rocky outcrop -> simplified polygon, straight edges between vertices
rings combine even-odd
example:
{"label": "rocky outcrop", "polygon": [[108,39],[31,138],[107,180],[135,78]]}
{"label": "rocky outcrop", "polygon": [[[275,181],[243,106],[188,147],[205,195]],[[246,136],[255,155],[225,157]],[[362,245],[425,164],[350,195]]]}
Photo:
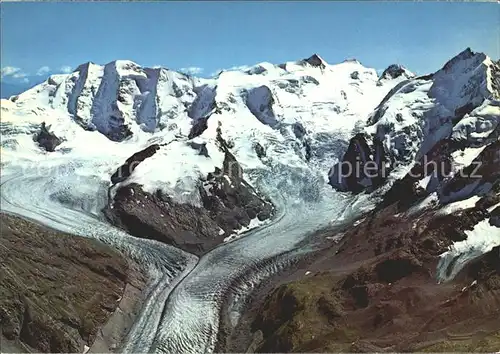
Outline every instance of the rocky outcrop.
{"label": "rocky outcrop", "polygon": [[379,78],[379,80],[388,79],[394,79],[402,76],[408,79],[416,76],[401,65],[397,64],[392,64],[385,69]]}
{"label": "rocky outcrop", "polygon": [[[199,255],[206,252],[220,243],[227,237],[241,229],[249,226],[252,220],[264,221],[272,217],[274,213],[274,208],[271,202],[260,196],[254,188],[244,180],[241,166],[230,150],[230,145],[222,138],[220,129],[218,129],[217,142],[225,157],[221,168],[217,168],[203,179],[199,181],[198,191],[202,205],[198,206],[176,202],[172,197],[159,190],[154,193],[145,192],[139,184],[131,183],[114,187],[114,195],[104,211],[106,216],[113,224],[122,228],[134,236],[153,239],[174,245],[189,252]],[[144,157],[147,153],[143,151],[128,159],[132,162],[141,160],[136,156]]]}
{"label": "rocky outcrop", "polygon": [[133,183],[118,188],[109,205],[103,211],[111,223],[125,230],[129,233],[137,237],[152,239],[174,245],[189,252],[199,255],[221,242],[225,236],[219,227],[209,216],[205,209],[187,204],[177,203],[169,196],[159,190],[153,194],[144,191],[141,186]]}
{"label": "rocky outcrop", "polygon": [[278,126],[278,121],[275,114],[273,107],[275,100],[272,92],[270,88],[265,85],[256,87],[246,90],[245,95],[245,102],[247,106],[250,111],[261,123],[274,127]]}
{"label": "rocky outcrop", "polygon": [[154,144],[134,154],[126,160],[124,164],[119,167],[111,177],[111,182],[114,184],[121,182],[127,179],[132,173],[137,166],[146,159],[154,155],[160,148],[159,144]]}
{"label": "rocky outcrop", "polygon": [[254,145],[254,149],[257,155],[260,159],[264,158],[266,156],[266,152],[265,148],[259,143],[257,141]]}
{"label": "rocky outcrop", "polygon": [[491,213],[490,224],[493,226],[499,227],[500,229],[500,206],[497,206]]}
{"label": "rocky outcrop", "polygon": [[314,67],[320,68],[322,69],[326,68],[326,64],[324,60],[318,55],[316,54],[314,54],[308,58],[303,60],[303,62],[308,64]]}
{"label": "rocky outcrop", "polygon": [[243,170],[234,156],[230,151],[227,142],[223,139],[219,130],[217,137],[219,145],[225,156],[222,169],[217,169],[212,173],[208,175],[202,186],[199,190],[203,205],[213,220],[228,234],[235,230],[248,226],[252,219],[257,219],[263,221],[270,218],[273,214],[273,207],[271,203],[259,196],[256,190],[243,179]]}
{"label": "rocky outcrop", "polygon": [[55,148],[61,144],[62,140],[55,135],[54,133],[50,132],[45,123],[46,122],[42,122],[40,129],[40,131],[36,134],[34,138],[37,143],[43,148],[47,151],[51,152],[55,151]]}
{"label": "rocky outcrop", "polygon": [[208,151],[207,146],[206,148],[206,143],[197,143],[192,141],[188,143],[194,150],[198,151],[198,155],[201,155],[205,157],[210,157]]}
{"label": "rocky outcrop", "polygon": [[[137,265],[127,260],[120,254],[96,240],[63,234],[15,217],[1,214],[0,271],[2,278],[0,285],[0,321],[2,348],[6,347],[15,350],[38,352],[84,352],[85,346],[90,347],[102,337],[100,330],[106,326],[114,326],[116,334],[114,338],[106,338],[110,346],[117,347],[132,324],[132,317],[139,307],[141,300],[141,292],[145,285],[145,278],[141,273]],[[128,300],[127,312],[120,310],[124,315],[121,322],[110,323],[118,307],[123,307],[121,299],[126,296]],[[100,348],[106,352],[112,349],[108,346]]]}
{"label": "rocky outcrop", "polygon": [[372,147],[368,146],[367,137],[364,133],[359,133],[352,138],[346,152],[343,157],[342,161],[333,166],[329,173],[329,184],[333,187],[341,191],[350,191],[357,193],[367,190],[372,191],[380,186],[388,175],[389,171],[390,165],[386,159],[385,150],[378,138],[374,140]]}
{"label": "rocky outcrop", "polygon": [[200,135],[206,130],[208,126],[207,124],[209,117],[202,117],[195,121],[192,126],[190,132],[188,136],[188,139],[192,139]]}
{"label": "rocky outcrop", "polygon": [[467,166],[462,169],[444,184],[439,193],[442,200],[452,200],[471,190],[491,189],[491,185],[497,184],[500,190],[500,140],[486,146],[476,158]]}

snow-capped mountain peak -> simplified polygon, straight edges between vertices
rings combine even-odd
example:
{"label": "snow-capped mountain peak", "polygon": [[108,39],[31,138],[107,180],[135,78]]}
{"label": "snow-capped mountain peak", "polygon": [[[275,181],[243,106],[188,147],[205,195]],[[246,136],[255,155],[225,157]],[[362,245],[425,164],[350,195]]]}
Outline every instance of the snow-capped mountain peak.
{"label": "snow-capped mountain peak", "polygon": [[305,62],[310,65],[314,67],[326,68],[325,67],[329,64],[321,58],[318,54],[313,54],[313,55],[306,59],[304,59]]}
{"label": "snow-capped mountain peak", "polygon": [[403,66],[398,64],[392,64],[386,68],[383,72],[380,77],[380,80],[394,79],[399,77],[403,77],[407,79],[408,79],[412,78],[416,76],[415,74],[411,72]]}

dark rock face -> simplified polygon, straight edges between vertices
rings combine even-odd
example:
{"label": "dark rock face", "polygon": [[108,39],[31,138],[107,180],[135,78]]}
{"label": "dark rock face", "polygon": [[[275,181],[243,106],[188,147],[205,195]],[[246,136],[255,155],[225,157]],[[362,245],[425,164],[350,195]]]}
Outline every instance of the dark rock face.
{"label": "dark rock face", "polygon": [[297,122],[293,124],[293,131],[298,140],[302,140],[306,134],[306,131],[304,127],[300,122]]}
{"label": "dark rock face", "polygon": [[392,64],[385,69],[381,75],[379,79],[393,79],[397,78],[401,76],[405,76],[407,78],[411,77],[409,76],[408,75],[406,69],[402,66],[398,64]]}
{"label": "dark rock face", "polygon": [[124,119],[119,115],[116,116],[112,115],[109,118],[110,131],[106,134],[109,139],[113,141],[120,142],[132,136],[133,134],[128,125],[124,123]]}
{"label": "dark rock face", "polygon": [[450,180],[446,182],[440,192],[440,196],[443,198],[453,198],[453,194],[457,193],[466,188],[477,184],[476,189],[486,183],[496,184],[500,184],[500,141],[496,141],[486,146],[486,147],[473,161],[470,165],[464,168]]}
{"label": "dark rock face", "polygon": [[348,148],[341,162],[333,166],[329,173],[329,184],[335,188],[342,191],[351,191],[355,193],[359,193],[365,190],[373,190],[380,186],[383,182],[388,173],[388,169],[384,147],[378,139],[374,139],[373,148],[368,145],[366,134],[360,133],[352,138]]}
{"label": "dark rock face", "polygon": [[35,136],[35,141],[37,141],[39,145],[49,152],[53,152],[57,146],[61,144],[62,140],[57,137],[54,133],[50,132],[46,126],[45,122],[42,122],[39,133]]}
{"label": "dark rock face", "polygon": [[104,211],[109,220],[115,225],[122,228],[131,234],[137,237],[153,239],[173,245],[195,254],[200,254],[221,242],[224,236],[219,234],[219,227],[208,215],[204,209],[186,204],[175,203],[169,196],[159,191],[154,194],[146,193],[138,184],[130,184],[118,189],[113,199]]}
{"label": "dark rock face", "polygon": [[261,159],[266,156],[266,151],[264,147],[259,143],[258,142],[254,144],[254,148],[257,155],[257,156]]}
{"label": "dark rock face", "polygon": [[312,149],[311,144],[309,139],[304,139],[303,142],[303,146],[305,150],[305,157],[306,161],[310,161],[310,160],[312,157]]}
{"label": "dark rock face", "polygon": [[497,246],[487,253],[481,256],[467,265],[463,272],[466,273],[469,278],[474,279],[485,282],[487,287],[491,289],[495,289],[500,290],[500,246]]}
{"label": "dark rock face", "polygon": [[500,228],[500,206],[496,208],[491,212],[490,225],[495,226]]}
{"label": "dark rock face", "polygon": [[153,144],[145,149],[136,153],[126,160],[126,162],[116,170],[116,171],[111,177],[111,182],[114,184],[121,182],[127,179],[138,165],[146,159],[152,156],[159,150],[160,146],[157,144]]}
{"label": "dark rock face", "polygon": [[221,135],[219,130],[218,139],[221,148],[225,153],[225,157],[222,170],[217,169],[212,173],[207,176],[207,179],[199,190],[203,203],[205,209],[208,210],[210,215],[225,232],[229,233],[233,230],[249,225],[251,219],[257,218],[260,221],[268,219],[273,215],[273,207],[271,203],[258,196],[257,192],[243,178],[243,172],[238,162],[229,150],[227,144]]}
{"label": "dark rock face", "polygon": [[471,113],[476,107],[471,101],[463,106],[460,107],[455,110],[455,118],[454,122],[455,124],[459,121],[467,114]]}
{"label": "dark rock face", "polygon": [[248,108],[255,117],[261,122],[272,127],[276,127],[278,125],[278,121],[275,115],[273,108],[275,102],[272,91],[268,86],[264,85],[247,90],[246,94],[246,104]]}
{"label": "dark rock face", "polygon": [[324,62],[317,54],[313,54],[312,56],[306,59],[304,59],[304,62],[314,67],[316,67],[324,69],[326,66]]}
{"label": "dark rock face", "polygon": [[201,143],[189,142],[189,144],[193,149],[198,151],[198,154],[206,157],[210,157],[208,151],[207,146],[206,148],[206,143]]}
{"label": "dark rock face", "polygon": [[[249,225],[250,221],[256,218],[261,221],[271,218],[274,213],[274,208],[271,202],[259,196],[256,190],[244,180],[241,167],[230,150],[230,145],[222,137],[218,128],[217,139],[220,149],[226,154],[222,167],[209,174],[202,182],[200,179],[198,190],[203,207],[186,204],[177,203],[170,197],[159,190],[153,194],[145,192],[140,185],[133,184],[117,187],[113,198],[103,212],[113,224],[126,230],[134,236],[154,239],[174,245],[187,251],[199,255],[204,253],[217,245],[226,237],[238,230]],[[142,160],[157,151],[158,147],[153,146],[136,154],[128,160],[128,164]]]}
{"label": "dark rock face", "polygon": [[199,118],[193,125],[188,136],[188,139],[192,139],[196,137],[201,135],[207,128],[207,124],[209,117],[202,117],[204,118]]}
{"label": "dark rock face", "polygon": [[[412,205],[416,203],[434,191],[438,193],[440,200],[451,202],[460,196],[460,192],[469,188],[471,194],[475,190],[480,190],[488,185],[493,184],[492,193],[496,193],[500,179],[500,141],[491,143],[474,159],[470,165],[465,167],[456,173],[450,179],[450,174],[452,167],[451,153],[461,149],[461,143],[446,139],[436,144],[427,154],[422,157],[402,179],[396,181],[385,195],[381,206],[386,206],[394,203],[398,204],[400,210],[406,210]],[[431,178],[426,190],[418,186],[418,182],[427,176]]]}
{"label": "dark rock face", "polygon": [[451,59],[443,66],[443,70],[446,71],[450,70],[457,62],[471,58],[477,53],[473,52],[469,47]]}

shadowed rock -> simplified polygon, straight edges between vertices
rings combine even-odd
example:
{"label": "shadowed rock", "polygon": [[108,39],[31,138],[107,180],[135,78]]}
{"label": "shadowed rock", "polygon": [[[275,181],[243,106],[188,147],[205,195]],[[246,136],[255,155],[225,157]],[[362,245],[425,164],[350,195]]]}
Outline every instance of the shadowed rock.
{"label": "shadowed rock", "polygon": [[386,158],[385,150],[382,144],[378,139],[374,139],[373,148],[368,145],[366,134],[360,133],[354,136],[351,140],[348,148],[341,162],[333,166],[329,173],[329,184],[336,189],[343,191],[350,191],[355,193],[359,193],[366,190],[371,191],[380,186],[383,182],[388,170]]}
{"label": "shadowed rock", "polygon": [[160,148],[159,144],[154,144],[136,153],[127,159],[123,165],[119,167],[116,171],[111,177],[111,182],[114,184],[121,182],[127,179],[138,165],[146,159],[154,155]]}
{"label": "shadowed rock", "polygon": [[303,61],[314,67],[316,67],[324,69],[326,66],[325,62],[324,61],[319,55],[315,54],[312,55],[312,56],[306,59]]}
{"label": "shadowed rock", "polygon": [[55,148],[62,143],[62,140],[59,138],[53,133],[49,131],[45,123],[46,122],[42,122],[39,133],[35,136],[35,139],[41,147],[43,147],[46,151],[51,152],[55,151]]}

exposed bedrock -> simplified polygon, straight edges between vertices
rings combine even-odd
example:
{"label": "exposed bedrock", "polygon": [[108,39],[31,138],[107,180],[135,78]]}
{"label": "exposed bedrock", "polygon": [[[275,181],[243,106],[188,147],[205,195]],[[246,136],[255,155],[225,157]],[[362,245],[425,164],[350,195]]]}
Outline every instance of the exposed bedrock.
{"label": "exposed bedrock", "polygon": [[[227,142],[221,137],[219,129],[218,140],[219,148],[224,152],[225,156],[222,166],[198,181],[198,191],[202,206],[176,202],[173,197],[160,190],[150,193],[144,191],[141,185],[134,183],[126,184],[126,178],[120,179],[115,178],[111,180],[125,182],[113,187],[114,195],[104,210],[105,214],[112,223],[124,229],[136,237],[150,238],[174,245],[189,252],[199,255],[204,253],[219,244],[227,237],[250,225],[252,220],[263,221],[272,217],[274,213],[274,207],[270,201],[260,196],[256,190],[244,179],[241,167],[229,149]],[[151,147],[132,156],[124,166],[133,162],[140,163],[157,147]]]}
{"label": "exposed bedrock", "polygon": [[126,160],[124,164],[117,169],[115,173],[111,177],[111,182],[114,184],[122,182],[128,178],[132,173],[137,166],[147,158],[152,156],[159,150],[160,146],[158,144],[154,144],[134,154]]}
{"label": "exposed bedrock", "polygon": [[53,132],[50,132],[45,123],[46,122],[42,122],[40,127],[40,131],[35,135],[34,140],[37,141],[40,146],[41,147],[45,149],[46,151],[51,152],[55,151],[55,148],[61,144],[62,140],[56,136]]}
{"label": "exposed bedrock", "polygon": [[351,140],[347,150],[343,157],[342,161],[333,166],[329,173],[329,184],[333,187],[341,191],[351,191],[355,193],[359,193],[366,190],[372,191],[381,185],[388,173],[391,164],[386,159],[386,155],[381,141],[375,138],[372,146],[369,146],[366,134],[360,133],[354,136]]}

